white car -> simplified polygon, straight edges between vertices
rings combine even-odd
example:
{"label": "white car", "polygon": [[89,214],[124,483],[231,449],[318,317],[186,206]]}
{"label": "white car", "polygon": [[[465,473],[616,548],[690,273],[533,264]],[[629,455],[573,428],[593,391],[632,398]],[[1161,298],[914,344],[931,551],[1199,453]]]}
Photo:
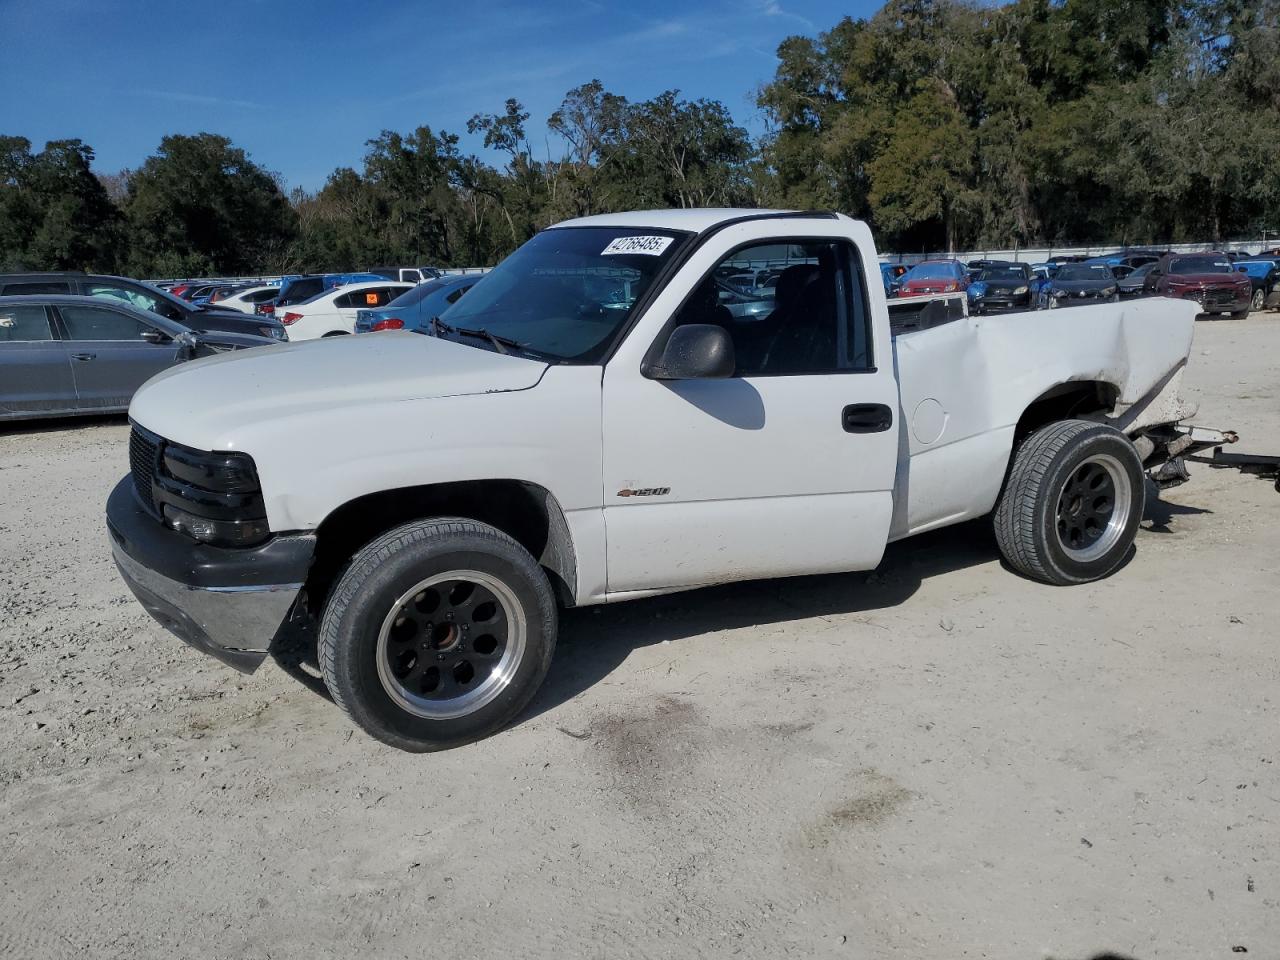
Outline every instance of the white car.
{"label": "white car", "polygon": [[254,314],[258,305],[274,298],[280,289],[278,285],[250,287],[216,302],[216,307],[233,309],[248,314]]}
{"label": "white car", "polygon": [[357,312],[362,309],[372,309],[385,306],[415,285],[410,283],[385,281],[350,284],[327,291],[300,303],[277,309],[275,315],[286,327],[290,341],[306,340],[354,333]]}
{"label": "white car", "polygon": [[[887,304],[870,228],[841,215],[751,210],[681,210],[610,214],[566,222],[538,233],[439,318],[431,337],[400,331],[251,351],[189,363],[151,379],[132,400],[131,472],[109,496],[107,519],[116,562],[142,605],[184,641],[246,671],[263,662],[284,626],[313,617],[319,624],[319,667],[335,702],[372,736],[407,750],[440,749],[473,740],[504,726],[529,702],[553,660],[559,608],[613,602],[731,581],[874,569],[891,541],[986,515],[1010,568],[1047,584],[1082,584],[1108,576],[1127,561],[1143,511],[1148,471],[1164,486],[1187,479],[1181,457],[1229,439],[1189,428],[1177,393],[1191,347],[1197,304],[1161,298],[1052,311],[968,317],[963,297]],[[737,318],[719,301],[717,279],[731,263],[774,256],[787,251],[768,314]],[[290,325],[309,324],[382,286],[337,290]],[[340,328],[316,321],[312,337]]]}

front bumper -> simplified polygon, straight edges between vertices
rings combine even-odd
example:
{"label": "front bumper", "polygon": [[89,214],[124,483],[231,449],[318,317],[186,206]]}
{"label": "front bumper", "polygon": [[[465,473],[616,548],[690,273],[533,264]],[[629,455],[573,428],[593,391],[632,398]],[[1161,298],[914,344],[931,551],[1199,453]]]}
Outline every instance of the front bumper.
{"label": "front bumper", "polygon": [[997,295],[975,298],[972,302],[977,311],[991,313],[1003,311],[1026,311],[1032,309],[1032,303],[1030,295]]}
{"label": "front bumper", "polygon": [[1205,312],[1237,312],[1249,309],[1252,301],[1252,289],[1246,291],[1238,290],[1211,289],[1205,290],[1188,290],[1173,294],[1179,298],[1196,302]]}
{"label": "front bumper", "polygon": [[261,664],[299,596],[315,551],[314,535],[283,535],[252,548],[230,549],[206,546],[164,526],[139,503],[130,477],[125,477],[113,490],[107,503],[107,525],[114,558],[125,582],[148,613],[182,641],[242,671],[251,672]]}

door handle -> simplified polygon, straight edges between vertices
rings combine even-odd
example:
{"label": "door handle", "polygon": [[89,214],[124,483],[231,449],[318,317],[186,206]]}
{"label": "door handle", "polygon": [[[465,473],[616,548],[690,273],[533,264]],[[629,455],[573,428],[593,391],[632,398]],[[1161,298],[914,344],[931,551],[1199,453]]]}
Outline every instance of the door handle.
{"label": "door handle", "polygon": [[96,353],[79,353],[72,355],[72,358],[79,361],[87,361],[96,359]]}
{"label": "door handle", "polygon": [[844,407],[842,413],[842,426],[845,431],[851,433],[867,433],[882,432],[890,429],[893,423],[893,415],[890,407],[884,404],[852,404]]}

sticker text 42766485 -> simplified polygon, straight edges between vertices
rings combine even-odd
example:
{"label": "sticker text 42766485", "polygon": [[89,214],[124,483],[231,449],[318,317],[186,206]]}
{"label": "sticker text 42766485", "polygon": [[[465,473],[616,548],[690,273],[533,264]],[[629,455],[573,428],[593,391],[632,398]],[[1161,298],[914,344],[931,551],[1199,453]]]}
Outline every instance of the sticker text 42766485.
{"label": "sticker text 42766485", "polygon": [[673,241],[673,237],[661,236],[626,236],[616,238],[609,243],[600,255],[639,254],[658,256],[662,254]]}

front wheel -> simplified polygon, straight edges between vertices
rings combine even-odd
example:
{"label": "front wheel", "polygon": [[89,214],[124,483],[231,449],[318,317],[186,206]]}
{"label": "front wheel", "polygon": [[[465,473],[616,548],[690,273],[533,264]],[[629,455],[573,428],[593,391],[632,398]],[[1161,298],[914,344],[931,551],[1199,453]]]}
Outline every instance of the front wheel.
{"label": "front wheel", "polygon": [[477,740],[503,727],[528,703],[545,676],[554,651],[557,627],[556,605],[547,577],[530,554],[510,537],[488,525],[458,518],[416,522],[394,529],[361,549],[342,573],[323,614],[319,638],[320,667],[333,700],[368,734],[396,748],[418,752],[442,749]]}
{"label": "front wheel", "polygon": [[1250,306],[1250,310],[1254,312],[1258,312],[1262,310],[1264,306],[1266,297],[1263,289],[1260,288],[1253,291]]}
{"label": "front wheel", "polygon": [[1030,434],[1019,446],[993,518],[998,544],[1007,562],[1024,575],[1050,584],[1063,585],[1086,583],[1106,577],[1119,567],[1132,546],[1144,509],[1145,490],[1142,463],[1131,441],[1113,427],[1087,421],[1070,420],[1052,423]]}

